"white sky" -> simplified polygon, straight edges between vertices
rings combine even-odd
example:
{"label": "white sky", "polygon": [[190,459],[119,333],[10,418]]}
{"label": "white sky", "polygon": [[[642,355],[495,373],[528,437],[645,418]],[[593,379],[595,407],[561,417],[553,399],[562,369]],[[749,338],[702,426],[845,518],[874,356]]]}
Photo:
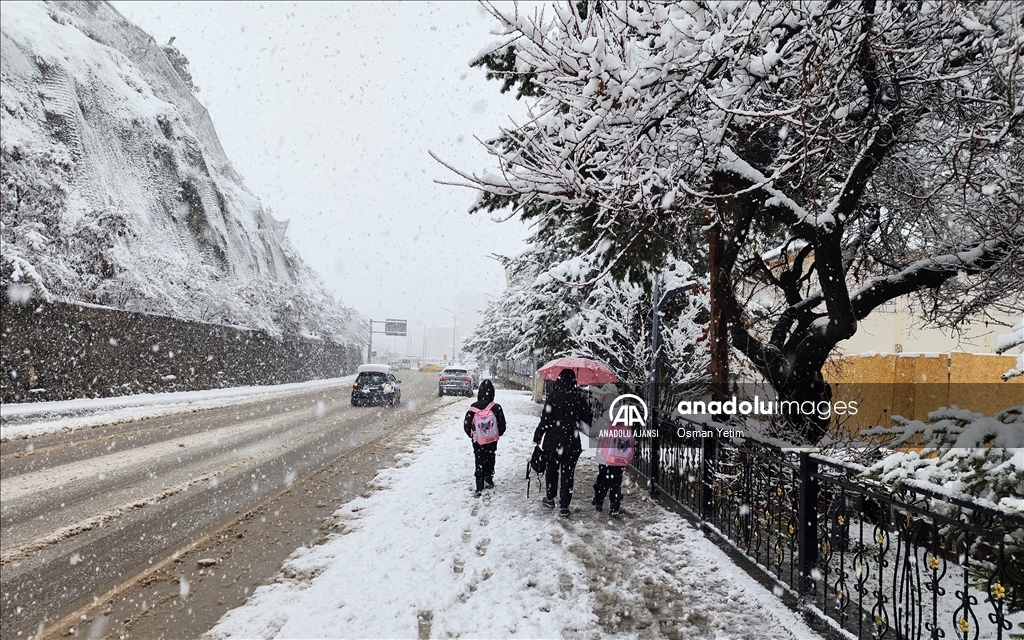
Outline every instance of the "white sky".
{"label": "white sky", "polygon": [[161,43],[176,36],[175,45],[190,61],[198,99],[208,108],[225,151],[249,188],[280,219],[290,220],[288,235],[299,253],[324,279],[329,289],[368,318],[408,318],[414,341],[422,340],[419,326],[452,326],[452,316],[441,307],[458,312],[460,341],[477,311],[504,288],[504,270],[487,255],[519,253],[527,230],[516,220],[497,225],[486,214],[468,215],[475,191],[435,184],[434,180],[456,178],[428,156],[428,149],[460,168],[478,171],[494,165],[474,138],[490,139],[512,118],[520,122],[526,109],[467,62],[493,40],[493,21],[477,3],[209,3],[116,1],[114,7]]}

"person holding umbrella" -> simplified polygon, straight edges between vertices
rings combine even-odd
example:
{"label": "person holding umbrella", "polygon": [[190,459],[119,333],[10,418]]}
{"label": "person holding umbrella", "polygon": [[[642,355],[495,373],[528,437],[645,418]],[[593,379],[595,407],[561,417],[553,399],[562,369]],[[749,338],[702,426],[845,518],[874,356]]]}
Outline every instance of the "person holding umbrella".
{"label": "person holding umbrella", "polygon": [[540,421],[534,435],[534,443],[542,448],[546,455],[546,494],[542,504],[552,509],[555,505],[555,496],[559,497],[560,515],[567,518],[570,514],[569,507],[572,498],[575,467],[583,448],[575,430],[584,422],[588,429],[593,418],[589,403],[577,386],[577,376],[572,369],[565,368],[560,371],[545,405]]}

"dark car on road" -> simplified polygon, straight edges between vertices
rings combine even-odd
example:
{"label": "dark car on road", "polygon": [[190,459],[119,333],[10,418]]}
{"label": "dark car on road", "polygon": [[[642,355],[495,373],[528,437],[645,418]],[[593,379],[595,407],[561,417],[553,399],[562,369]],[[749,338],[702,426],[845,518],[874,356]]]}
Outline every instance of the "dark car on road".
{"label": "dark car on road", "polygon": [[470,371],[465,368],[448,367],[443,370],[439,376],[439,396],[450,395],[458,395],[473,396],[473,382]]}
{"label": "dark car on road", "polygon": [[393,407],[401,402],[401,383],[393,374],[390,367],[386,365],[363,365],[359,367],[357,378],[353,384],[351,398],[352,406],[386,404]]}

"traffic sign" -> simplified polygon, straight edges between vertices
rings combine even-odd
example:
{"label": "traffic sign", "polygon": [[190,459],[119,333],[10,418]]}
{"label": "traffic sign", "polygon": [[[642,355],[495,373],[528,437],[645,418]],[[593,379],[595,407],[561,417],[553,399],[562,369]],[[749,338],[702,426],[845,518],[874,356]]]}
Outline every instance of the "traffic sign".
{"label": "traffic sign", "polygon": [[389,336],[407,336],[407,320],[386,319],[385,322],[385,334]]}

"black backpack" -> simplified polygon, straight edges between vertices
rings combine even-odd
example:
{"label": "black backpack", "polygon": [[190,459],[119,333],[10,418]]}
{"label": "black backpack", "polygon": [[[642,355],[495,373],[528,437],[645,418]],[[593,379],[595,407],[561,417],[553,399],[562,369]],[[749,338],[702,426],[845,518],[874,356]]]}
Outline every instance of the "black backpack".
{"label": "black backpack", "polygon": [[535,446],[533,453],[528,463],[526,473],[527,485],[527,496],[529,499],[530,491],[530,470],[534,471],[538,476],[538,481],[546,466],[547,455],[539,446]]}

